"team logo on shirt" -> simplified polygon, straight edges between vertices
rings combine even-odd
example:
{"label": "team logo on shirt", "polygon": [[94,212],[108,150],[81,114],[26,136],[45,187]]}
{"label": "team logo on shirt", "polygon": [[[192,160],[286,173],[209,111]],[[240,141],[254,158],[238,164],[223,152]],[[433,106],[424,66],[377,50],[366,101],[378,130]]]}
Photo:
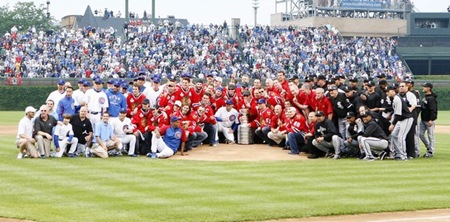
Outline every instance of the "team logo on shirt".
{"label": "team logo on shirt", "polygon": [[104,97],[100,97],[98,100],[99,104],[103,105],[105,102],[105,98]]}
{"label": "team logo on shirt", "polygon": [[123,124],[123,131],[128,131],[129,127],[126,123],[124,126]]}
{"label": "team logo on shirt", "polygon": [[229,119],[231,122],[235,121],[236,117],[235,115],[231,115],[230,114]]}
{"label": "team logo on shirt", "polygon": [[181,132],[176,132],[175,134],[175,138],[180,139],[181,139]]}

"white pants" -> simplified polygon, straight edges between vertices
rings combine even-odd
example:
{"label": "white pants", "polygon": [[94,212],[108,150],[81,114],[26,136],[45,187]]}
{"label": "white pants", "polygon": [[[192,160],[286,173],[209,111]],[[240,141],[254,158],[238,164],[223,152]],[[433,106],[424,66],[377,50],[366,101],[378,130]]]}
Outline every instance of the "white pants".
{"label": "white pants", "polygon": [[283,141],[281,140],[288,138],[285,136],[287,135],[280,132],[275,133],[271,132],[268,133],[268,138],[274,141],[275,143],[279,144]]}
{"label": "white pants", "polygon": [[216,132],[222,132],[224,136],[227,140],[234,141],[234,136],[233,132],[229,132],[233,130],[232,129],[224,126],[219,122],[217,123],[218,131]]}
{"label": "white pants", "polygon": [[122,135],[124,136],[118,137],[118,138],[122,144],[129,144],[129,148],[128,155],[131,155],[135,153],[136,137],[137,136],[131,135]]}
{"label": "white pants", "polygon": [[151,152],[157,153],[156,152],[156,151],[160,152],[156,154],[158,158],[166,158],[170,157],[174,155],[174,151],[169,147],[164,142],[162,137],[158,138],[156,136],[154,132],[152,132],[152,137]]}
{"label": "white pants", "polygon": [[59,141],[59,147],[60,145],[59,151],[56,152],[54,156],[54,157],[61,158],[64,153],[68,144],[70,144],[70,148],[68,152],[69,154],[73,154],[76,150],[77,148],[78,140],[75,136],[70,143],[68,140],[68,138],[66,138],[62,140]]}
{"label": "white pants", "polygon": [[101,120],[101,113],[94,114],[90,113],[89,114],[89,118],[91,122],[93,131],[95,131],[95,127],[97,123],[98,124]]}

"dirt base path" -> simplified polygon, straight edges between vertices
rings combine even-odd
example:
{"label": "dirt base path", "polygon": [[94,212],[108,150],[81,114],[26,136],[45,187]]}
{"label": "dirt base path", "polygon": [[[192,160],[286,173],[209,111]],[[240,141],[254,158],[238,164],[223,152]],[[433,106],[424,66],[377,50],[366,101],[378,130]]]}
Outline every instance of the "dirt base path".
{"label": "dirt base path", "polygon": [[318,217],[314,217],[298,219],[286,219],[265,221],[268,222],[308,222],[312,221],[329,222],[333,221],[336,222],[342,222],[346,221],[357,222],[417,222],[431,221],[438,222],[450,222],[450,209],[435,209],[433,210],[412,211],[398,212],[377,213],[369,214],[346,215],[338,216]]}

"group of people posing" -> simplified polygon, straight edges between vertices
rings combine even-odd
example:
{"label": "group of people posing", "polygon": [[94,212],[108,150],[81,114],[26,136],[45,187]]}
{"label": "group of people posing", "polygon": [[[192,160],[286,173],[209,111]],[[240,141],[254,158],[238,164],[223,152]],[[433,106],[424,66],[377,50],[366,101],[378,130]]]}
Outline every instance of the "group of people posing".
{"label": "group of people posing", "polygon": [[78,80],[78,89],[74,90],[70,83],[63,80],[58,80],[58,89],[51,93],[39,110],[29,107],[25,108],[25,115],[20,122],[17,135],[18,159],[27,156],[34,158],[58,157],[97,156],[102,158],[125,155],[132,157],[143,155],[153,158],[168,158],[177,153],[184,155],[189,151],[204,144],[215,147],[222,143],[258,143],[289,150],[288,154],[297,155],[302,152],[309,153],[308,158],[331,157],[335,159],[353,156],[369,161],[388,158],[406,160],[421,156],[420,139],[427,149],[422,156],[428,158],[434,155],[434,129],[437,116],[437,97],[430,82],[423,84],[423,96],[414,87],[414,81],[409,79],[393,84],[388,83],[384,74],[376,75],[377,80],[369,78],[361,79],[343,76],[310,75],[305,79],[300,80],[297,75],[288,80],[284,71],[278,71],[273,79],[251,79],[245,74],[239,80],[232,78],[226,83],[213,73],[208,73],[205,79],[194,79],[188,72],[169,78],[163,85],[161,75],[142,72],[130,84],[121,78],[106,81],[106,90],[102,78],[82,79]]}

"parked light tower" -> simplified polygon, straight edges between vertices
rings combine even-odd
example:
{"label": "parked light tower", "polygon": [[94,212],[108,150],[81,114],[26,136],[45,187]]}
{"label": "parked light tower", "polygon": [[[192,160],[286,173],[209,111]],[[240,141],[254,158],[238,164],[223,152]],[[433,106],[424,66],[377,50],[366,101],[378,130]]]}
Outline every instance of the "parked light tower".
{"label": "parked light tower", "polygon": [[254,25],[256,28],[257,24],[257,10],[259,7],[259,0],[253,0],[254,16]]}

